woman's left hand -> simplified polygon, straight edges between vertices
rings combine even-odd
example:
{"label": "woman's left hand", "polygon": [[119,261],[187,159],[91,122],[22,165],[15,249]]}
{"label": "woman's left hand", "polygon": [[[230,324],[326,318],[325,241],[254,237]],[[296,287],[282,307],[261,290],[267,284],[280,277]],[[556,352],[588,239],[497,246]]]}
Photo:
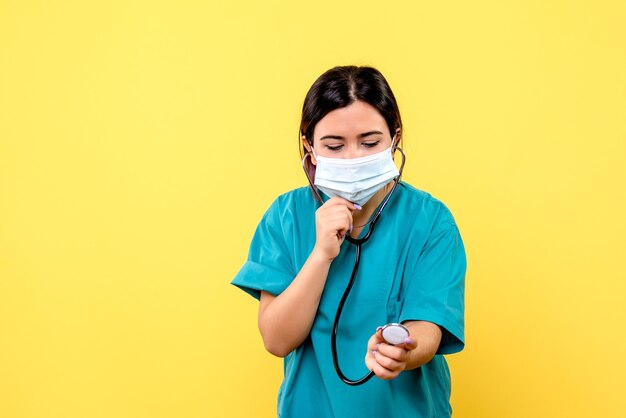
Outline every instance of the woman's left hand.
{"label": "woman's left hand", "polygon": [[390,380],[396,378],[400,373],[406,369],[410,357],[411,351],[417,348],[417,341],[411,337],[407,338],[403,344],[397,345],[391,345],[385,342],[382,336],[381,327],[375,333],[368,341],[368,349],[365,358],[365,362],[368,369],[373,371],[378,378],[385,380]]}

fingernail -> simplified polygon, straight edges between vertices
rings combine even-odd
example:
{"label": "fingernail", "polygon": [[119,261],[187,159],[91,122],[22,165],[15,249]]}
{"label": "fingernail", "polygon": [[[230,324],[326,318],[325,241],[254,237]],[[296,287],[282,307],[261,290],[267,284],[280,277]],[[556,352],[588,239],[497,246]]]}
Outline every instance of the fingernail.
{"label": "fingernail", "polygon": [[375,356],[377,352],[376,350],[373,350],[372,353],[373,356]]}
{"label": "fingernail", "polygon": [[353,226],[351,225],[348,231],[348,233],[351,233],[353,228]]}
{"label": "fingernail", "polygon": [[410,338],[406,338],[404,342],[406,344],[413,344],[413,340]]}
{"label": "fingernail", "polygon": [[355,203],[353,203],[354,207],[358,210],[362,210],[362,207],[359,205]]}
{"label": "fingernail", "polygon": [[382,326],[378,326],[376,329],[376,332],[380,331],[381,329],[382,331]]}
{"label": "fingernail", "polygon": [[380,345],[380,343],[377,343],[376,345],[377,349]]}

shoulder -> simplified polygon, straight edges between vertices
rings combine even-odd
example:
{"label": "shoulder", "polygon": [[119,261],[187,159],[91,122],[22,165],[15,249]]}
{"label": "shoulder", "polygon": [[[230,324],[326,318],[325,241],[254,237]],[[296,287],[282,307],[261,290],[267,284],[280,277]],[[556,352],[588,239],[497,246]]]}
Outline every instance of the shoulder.
{"label": "shoulder", "polygon": [[432,232],[436,232],[440,230],[448,229],[453,226],[456,227],[456,222],[449,208],[439,199],[426,191],[418,189],[406,182],[403,182],[399,185],[400,189],[400,208],[404,211],[404,215],[408,215],[415,218],[416,222],[420,223],[424,222],[432,225]]}
{"label": "shoulder", "polygon": [[309,186],[303,186],[298,188],[285,192],[281,194],[275,199],[273,204],[283,205],[283,206],[287,205],[301,204],[310,202],[314,201],[312,192]]}
{"label": "shoulder", "polygon": [[304,186],[283,193],[276,197],[265,212],[264,217],[266,220],[267,218],[279,220],[287,217],[293,217],[297,214],[304,215],[308,212],[314,212],[317,207],[313,194],[308,186]]}
{"label": "shoulder", "polygon": [[269,209],[276,210],[283,210],[299,208],[310,206],[315,206],[315,201],[312,192],[308,186],[303,186],[280,194],[271,204]]}

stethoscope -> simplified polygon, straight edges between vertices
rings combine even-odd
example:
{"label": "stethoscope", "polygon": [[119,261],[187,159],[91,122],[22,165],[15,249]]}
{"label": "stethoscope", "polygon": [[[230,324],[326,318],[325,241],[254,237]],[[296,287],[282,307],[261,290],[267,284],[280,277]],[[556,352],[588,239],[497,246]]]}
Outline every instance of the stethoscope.
{"label": "stethoscope", "polygon": [[[363,377],[357,380],[352,380],[345,376],[340,367],[338,360],[336,343],[338,327],[343,308],[355,281],[360,263],[361,247],[364,243],[368,241],[381,214],[394,192],[400,182],[406,158],[403,150],[396,145],[393,150],[401,152],[402,160],[399,174],[394,180],[394,184],[375,214],[365,225],[370,224],[365,236],[361,238],[353,238],[347,233],[344,238],[351,244],[355,245],[355,258],[354,265],[349,282],[346,288],[338,306],[331,335],[331,349],[334,367],[338,376],[344,383],[354,386],[360,385],[371,379],[375,373],[371,371]],[[381,331],[383,338],[390,344],[394,345],[403,343],[409,335],[408,329],[401,324],[395,323],[391,323],[384,326]],[[323,204],[323,199],[314,185],[306,169],[305,162],[307,157],[310,157],[311,153],[307,151],[302,160],[302,165],[307,178],[317,200]]]}

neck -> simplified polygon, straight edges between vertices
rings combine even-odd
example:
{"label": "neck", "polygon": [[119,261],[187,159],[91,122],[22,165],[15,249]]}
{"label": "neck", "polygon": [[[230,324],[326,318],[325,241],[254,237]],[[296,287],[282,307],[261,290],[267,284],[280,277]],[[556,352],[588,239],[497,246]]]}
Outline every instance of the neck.
{"label": "neck", "polygon": [[376,209],[384,199],[394,186],[395,180],[392,180],[382,188],[363,205],[363,209],[361,211],[357,211],[353,213],[353,221],[354,227],[362,227],[371,217]]}

